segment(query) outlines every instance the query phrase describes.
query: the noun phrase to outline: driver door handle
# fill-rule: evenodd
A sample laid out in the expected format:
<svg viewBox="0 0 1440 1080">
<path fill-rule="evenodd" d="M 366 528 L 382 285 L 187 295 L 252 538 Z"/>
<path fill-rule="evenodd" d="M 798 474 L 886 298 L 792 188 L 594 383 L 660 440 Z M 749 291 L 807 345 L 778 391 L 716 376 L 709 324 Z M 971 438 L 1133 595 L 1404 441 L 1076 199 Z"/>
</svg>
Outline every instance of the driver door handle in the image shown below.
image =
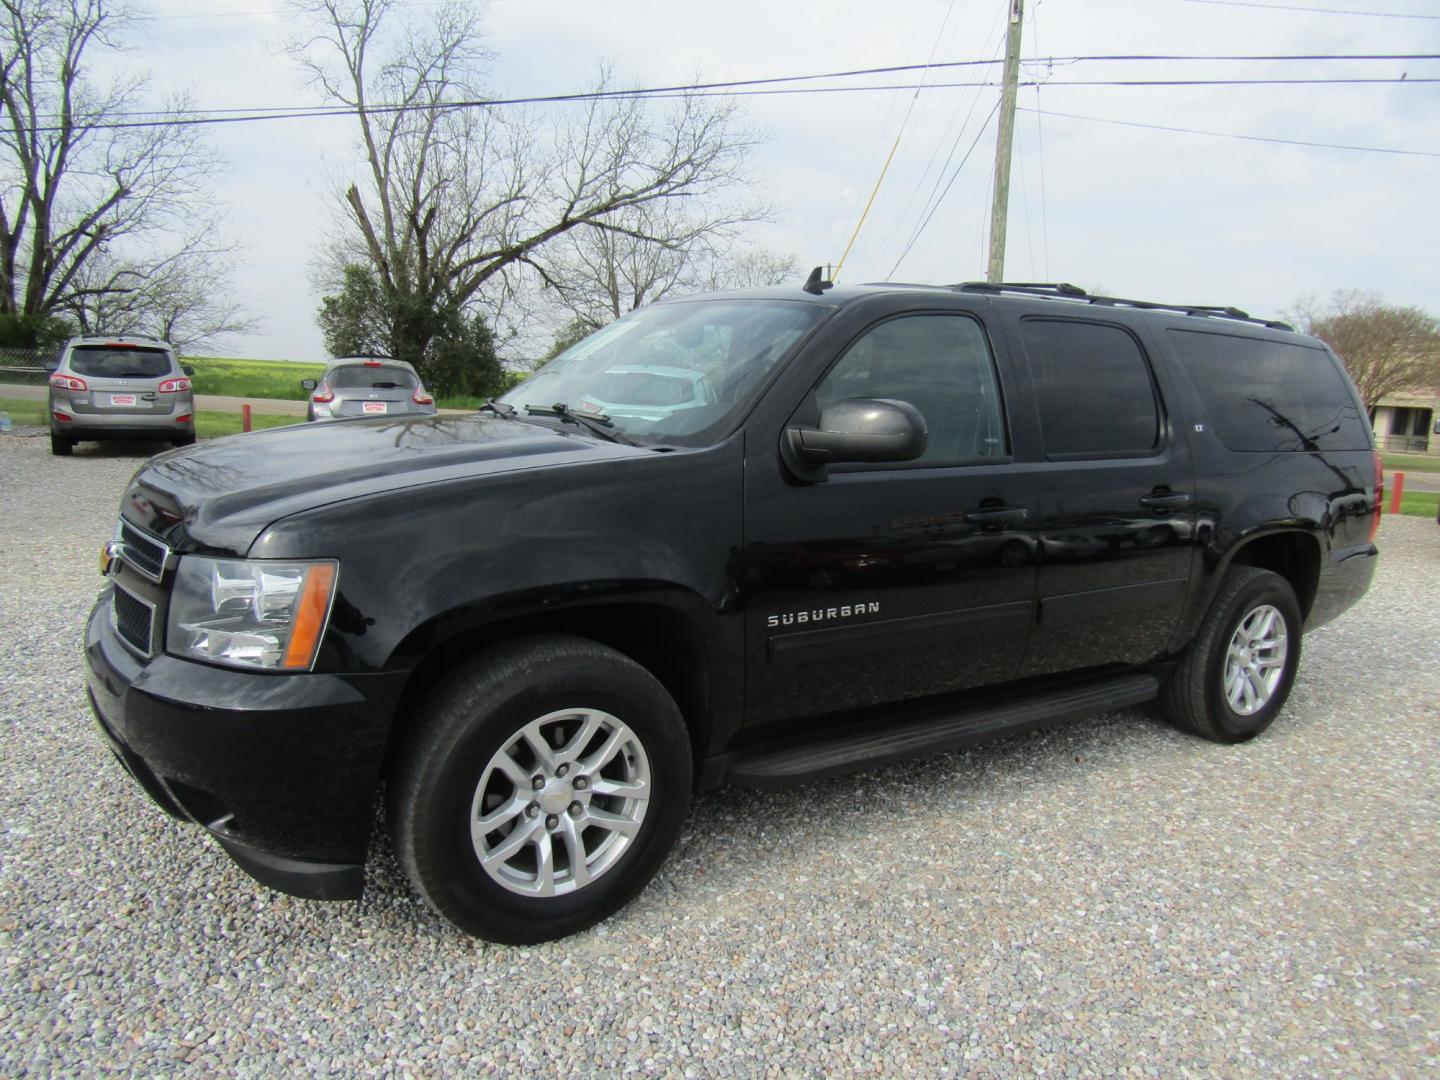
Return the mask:
<svg viewBox="0 0 1440 1080">
<path fill-rule="evenodd" d="M 1025 507 L 1015 506 L 997 506 L 965 512 L 964 519 L 967 523 L 984 526 L 1019 525 L 1028 520 L 1028 511 Z"/>
<path fill-rule="evenodd" d="M 1191 496 L 1187 493 L 1162 492 L 1141 497 L 1139 501 L 1142 506 L 1158 511 L 1178 509 L 1191 503 Z"/>
</svg>

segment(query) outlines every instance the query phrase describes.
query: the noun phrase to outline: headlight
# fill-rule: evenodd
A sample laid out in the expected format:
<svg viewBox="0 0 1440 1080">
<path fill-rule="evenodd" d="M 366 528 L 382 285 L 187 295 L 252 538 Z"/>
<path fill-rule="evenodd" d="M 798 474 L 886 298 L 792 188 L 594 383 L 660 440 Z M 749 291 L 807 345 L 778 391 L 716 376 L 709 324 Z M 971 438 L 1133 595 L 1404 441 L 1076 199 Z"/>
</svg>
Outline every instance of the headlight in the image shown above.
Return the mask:
<svg viewBox="0 0 1440 1080">
<path fill-rule="evenodd" d="M 328 619 L 338 573 L 335 561 L 293 562 L 222 560 L 185 555 L 180 560 L 169 610 L 167 648 L 172 654 L 240 667 L 285 670 L 310 670 Z"/>
</svg>

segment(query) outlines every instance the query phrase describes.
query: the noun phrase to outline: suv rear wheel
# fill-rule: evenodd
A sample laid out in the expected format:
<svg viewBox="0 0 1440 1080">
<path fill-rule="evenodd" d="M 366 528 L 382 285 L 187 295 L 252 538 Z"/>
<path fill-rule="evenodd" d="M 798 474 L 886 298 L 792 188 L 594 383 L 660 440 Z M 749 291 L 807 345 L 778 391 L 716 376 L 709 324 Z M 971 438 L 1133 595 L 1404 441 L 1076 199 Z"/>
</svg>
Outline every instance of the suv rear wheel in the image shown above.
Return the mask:
<svg viewBox="0 0 1440 1080">
<path fill-rule="evenodd" d="M 75 443 L 73 438 L 52 432 L 50 438 L 52 454 L 56 456 L 71 456 Z"/>
<path fill-rule="evenodd" d="M 691 748 L 682 717 L 668 693 L 649 672 L 618 652 L 584 639 L 557 636 L 531 638 L 501 646 L 452 672 L 432 695 L 390 781 L 388 818 L 397 854 L 413 884 L 437 911 L 468 932 L 505 944 L 538 943 L 585 929 L 615 911 L 640 891 L 665 859 L 680 830 L 691 793 Z"/>
<path fill-rule="evenodd" d="M 1217 742 L 1236 743 L 1254 737 L 1269 725 L 1287 700 L 1300 659 L 1302 619 L 1293 588 L 1281 575 L 1255 567 L 1239 566 L 1229 569 L 1192 645 L 1161 690 L 1160 709 L 1176 726 Z"/>
</svg>

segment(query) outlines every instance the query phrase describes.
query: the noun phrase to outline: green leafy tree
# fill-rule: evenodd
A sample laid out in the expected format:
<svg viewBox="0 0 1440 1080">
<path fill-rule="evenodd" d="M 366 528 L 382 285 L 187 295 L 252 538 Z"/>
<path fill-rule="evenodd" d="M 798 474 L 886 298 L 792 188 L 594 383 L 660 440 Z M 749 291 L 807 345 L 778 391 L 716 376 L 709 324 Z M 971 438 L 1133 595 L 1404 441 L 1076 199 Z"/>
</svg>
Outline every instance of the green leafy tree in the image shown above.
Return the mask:
<svg viewBox="0 0 1440 1080">
<path fill-rule="evenodd" d="M 328 349 L 333 356 L 362 355 L 385 355 L 410 363 L 416 368 L 428 389 L 439 395 L 493 395 L 504 388 L 508 380 L 497 357 L 492 333 L 481 315 L 468 314 L 451 306 L 435 306 L 412 294 L 390 289 L 366 266 L 352 263 L 344 268 L 342 284 L 337 294 L 323 297 L 317 317 Z"/>
<path fill-rule="evenodd" d="M 0 348 L 25 349 L 44 351 L 56 349 L 75 333 L 75 327 L 67 319 L 57 316 L 0 314 Z"/>
</svg>

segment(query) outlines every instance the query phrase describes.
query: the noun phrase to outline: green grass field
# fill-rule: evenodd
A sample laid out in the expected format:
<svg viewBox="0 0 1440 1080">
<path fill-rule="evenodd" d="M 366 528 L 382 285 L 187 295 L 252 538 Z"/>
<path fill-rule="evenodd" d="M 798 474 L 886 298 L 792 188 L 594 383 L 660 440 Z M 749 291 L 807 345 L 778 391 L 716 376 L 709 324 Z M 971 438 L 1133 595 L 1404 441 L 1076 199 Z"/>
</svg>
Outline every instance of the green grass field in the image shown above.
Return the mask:
<svg viewBox="0 0 1440 1080">
<path fill-rule="evenodd" d="M 191 357 L 183 360 L 195 369 L 194 388 L 197 393 L 252 398 L 304 400 L 307 392 L 300 386 L 300 380 L 308 378 L 320 379 L 326 365 L 319 363 L 242 359 Z M 471 395 L 457 395 L 436 399 L 440 408 L 473 409 L 484 403 L 484 398 Z M 512 386 L 520 381 L 522 375 L 514 374 L 510 382 Z"/>
<path fill-rule="evenodd" d="M 242 429 L 242 415 L 238 412 L 207 411 L 196 412 L 196 429 L 198 437 L 204 439 L 240 433 Z M 0 398 L 0 410 L 8 414 L 13 425 L 20 426 L 46 427 L 48 423 L 46 403 L 40 401 Z M 303 416 L 265 415 L 256 413 L 252 417 L 252 429 L 270 428 L 303 422 Z"/>
<path fill-rule="evenodd" d="M 1427 472 L 1427 473 L 1440 472 L 1440 456 L 1426 455 L 1411 455 L 1395 453 L 1382 453 L 1383 467 L 1388 471 Z"/>
<path fill-rule="evenodd" d="M 307 392 L 300 386 L 301 379 L 312 378 L 319 379 L 325 368 L 324 364 L 287 361 L 194 357 L 182 361 L 195 369 L 194 388 L 196 393 L 241 397 L 304 400 Z"/>
<path fill-rule="evenodd" d="M 1402 494 L 1401 514 L 1408 516 L 1421 516 L 1434 519 L 1440 509 L 1440 492 L 1433 492 L 1411 491 L 1407 490 Z M 1389 495 L 1387 491 L 1386 500 L 1386 507 L 1387 513 L 1389 506 Z"/>
</svg>

